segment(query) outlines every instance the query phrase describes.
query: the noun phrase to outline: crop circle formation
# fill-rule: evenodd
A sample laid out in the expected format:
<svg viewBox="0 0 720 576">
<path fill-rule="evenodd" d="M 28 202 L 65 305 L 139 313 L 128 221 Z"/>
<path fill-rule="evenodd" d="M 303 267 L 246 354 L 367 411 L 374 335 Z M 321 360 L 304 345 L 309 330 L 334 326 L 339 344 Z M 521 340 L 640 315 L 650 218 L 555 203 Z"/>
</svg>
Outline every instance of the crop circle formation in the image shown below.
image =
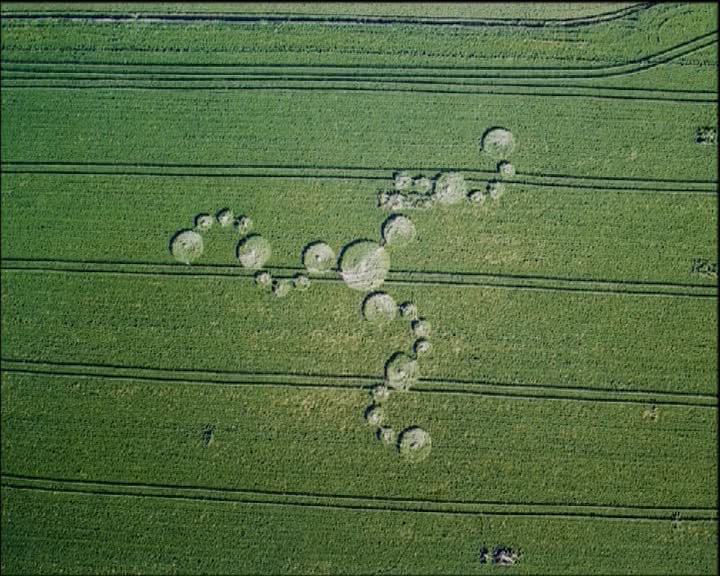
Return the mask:
<svg viewBox="0 0 720 576">
<path fill-rule="evenodd" d="M 277 280 L 274 280 L 272 284 L 272 291 L 275 296 L 279 298 L 284 298 L 293 290 L 294 284 L 291 279 L 281 279 Z"/>
<path fill-rule="evenodd" d="M 399 215 L 393 215 L 383 223 L 381 232 L 383 240 L 388 246 L 400 248 L 409 244 L 415 239 L 417 234 L 415 226 L 409 218 Z"/>
<path fill-rule="evenodd" d="M 310 285 L 310 279 L 305 275 L 299 273 L 294 276 L 293 281 L 293 287 L 301 291 L 304 291 L 308 289 Z"/>
<path fill-rule="evenodd" d="M 379 425 L 383 423 L 384 417 L 384 409 L 381 407 L 372 405 L 366 410 L 365 414 L 365 418 L 368 424 L 373 425 Z"/>
<path fill-rule="evenodd" d="M 336 260 L 335 253 L 329 245 L 323 242 L 314 242 L 306 247 L 302 255 L 303 264 L 308 271 L 312 273 L 322 273 L 330 271 L 334 267 Z"/>
<path fill-rule="evenodd" d="M 488 155 L 492 158 L 498 160 L 506 159 L 514 150 L 516 145 L 514 135 L 508 130 L 501 127 L 494 127 L 487 130 L 483 135 L 481 139 L 481 151 Z"/>
<path fill-rule="evenodd" d="M 391 357 L 388 361 L 385 368 L 385 381 L 390 388 L 401 390 L 407 390 L 416 382 L 419 375 L 419 369 L 417 361 L 404 353 L 398 352 Z"/>
<path fill-rule="evenodd" d="M 429 433 L 421 428 L 417 427 L 411 427 L 404 430 L 399 434 L 397 444 L 398 453 L 402 458 L 412 462 L 419 462 L 425 459 L 429 456 L 431 449 L 431 438 Z"/>
<path fill-rule="evenodd" d="M 437 202 L 442 205 L 452 205 L 462 202 L 466 197 L 468 190 L 467 184 L 462 174 L 454 172 L 448 172 L 440 175 L 435 182 L 434 187 L 433 196 Z"/>
<path fill-rule="evenodd" d="M 233 212 L 229 209 L 222 209 L 216 213 L 216 218 L 218 222 L 222 227 L 226 227 L 232 224 L 233 220 Z"/>
<path fill-rule="evenodd" d="M 341 277 L 349 288 L 361 291 L 369 291 L 377 289 L 383 285 L 390 268 L 390 258 L 386 250 L 376 242 L 360 240 L 349 244 L 342 252 L 340 265 Z"/>
<path fill-rule="evenodd" d="M 202 237 L 199 233 L 192 230 L 184 230 L 175 235 L 172 240 L 170 248 L 173 256 L 181 263 L 188 264 L 200 257 L 203 253 L 204 245 Z"/>
<path fill-rule="evenodd" d="M 243 267 L 251 269 L 258 269 L 263 267 L 272 254 L 270 244 L 266 239 L 258 235 L 253 235 L 245 238 L 238 243 L 237 252 L 237 258 Z"/>
<path fill-rule="evenodd" d="M 372 293 L 364 300 L 362 310 L 363 316 L 367 321 L 377 323 L 385 323 L 395 319 L 397 312 L 397 305 L 392 297 L 385 293 Z"/>
<path fill-rule="evenodd" d="M 205 232 L 209 230 L 212 226 L 213 222 L 213 218 L 208 214 L 198 214 L 195 219 L 195 230 L 199 232 Z"/>
<path fill-rule="evenodd" d="M 244 235 L 248 233 L 252 229 L 253 225 L 252 221 L 249 217 L 245 216 L 240 216 L 235 219 L 234 224 L 238 231 L 239 235 Z"/>
</svg>

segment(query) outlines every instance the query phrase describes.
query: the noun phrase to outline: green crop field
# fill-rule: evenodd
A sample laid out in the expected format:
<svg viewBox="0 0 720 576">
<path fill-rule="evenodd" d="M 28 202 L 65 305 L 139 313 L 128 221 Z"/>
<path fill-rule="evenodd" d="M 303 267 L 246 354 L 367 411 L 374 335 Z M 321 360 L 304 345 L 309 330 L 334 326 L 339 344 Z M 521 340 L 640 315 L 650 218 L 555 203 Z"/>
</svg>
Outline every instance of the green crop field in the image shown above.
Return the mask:
<svg viewBox="0 0 720 576">
<path fill-rule="evenodd" d="M 718 7 L 711 3 L 16 3 L 1 5 L 1 334 L 0 569 L 3 574 L 718 574 L 718 504 Z"/>
</svg>

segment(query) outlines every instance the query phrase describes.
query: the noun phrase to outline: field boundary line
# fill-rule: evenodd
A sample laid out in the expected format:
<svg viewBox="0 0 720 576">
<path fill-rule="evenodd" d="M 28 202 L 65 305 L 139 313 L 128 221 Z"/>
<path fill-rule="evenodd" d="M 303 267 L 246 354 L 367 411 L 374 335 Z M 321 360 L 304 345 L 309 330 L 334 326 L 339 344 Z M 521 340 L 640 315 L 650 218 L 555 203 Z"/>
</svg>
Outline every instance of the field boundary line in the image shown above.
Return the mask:
<svg viewBox="0 0 720 576">
<path fill-rule="evenodd" d="M 195 369 L 173 369 L 131 366 L 15 359 L 1 359 L 0 372 L 66 378 L 95 378 L 103 380 L 121 380 L 165 384 L 276 387 L 285 388 L 346 390 L 359 392 L 368 390 L 373 386 L 383 383 L 383 377 L 368 375 L 231 371 Z M 548 384 L 507 383 L 484 380 L 465 380 L 434 378 L 420 378 L 410 393 L 511 398 L 523 400 L 542 400 L 575 401 L 647 405 L 654 404 L 718 409 L 718 395 L 687 392 L 674 392 L 647 390 L 622 390 L 598 387 L 584 387 Z"/>
<path fill-rule="evenodd" d="M 134 163 L 95 163 L 4 161 L 0 164 L 3 174 L 47 175 L 108 176 L 130 177 L 135 176 L 168 177 L 241 178 L 320 179 L 374 181 L 385 182 L 390 186 L 395 169 L 350 167 L 279 165 L 198 165 Z M 510 185 L 536 189 L 580 191 L 667 194 L 697 194 L 718 195 L 717 181 L 677 181 L 654 179 L 624 179 L 617 177 L 552 176 L 518 173 L 515 177 L 505 180 Z M 405 168 L 404 170 L 423 172 L 429 175 L 450 171 L 466 173 L 469 182 L 484 184 L 489 180 L 498 177 L 495 171 L 470 168 Z"/>
<path fill-rule="evenodd" d="M 174 13 L 156 12 L 104 12 L 97 10 L 80 10 L 76 12 L 64 10 L 8 11 L 1 13 L 2 19 L 15 20 L 30 20 L 53 19 L 78 21 L 175 23 L 218 22 L 241 24 L 249 24 L 265 22 L 293 24 L 394 25 L 415 25 L 481 27 L 499 26 L 529 28 L 542 27 L 580 28 L 622 19 L 653 7 L 653 2 L 637 2 L 631 6 L 587 16 L 567 18 L 523 18 L 463 17 L 383 15 L 360 15 L 332 13 L 306 14 L 282 12 L 264 13 L 242 13 L 225 11 L 209 12 L 178 12 Z"/>
<path fill-rule="evenodd" d="M 711 284 L 660 283 L 656 282 L 567 279 L 513 275 L 419 271 L 391 271 L 387 274 L 386 285 L 423 285 L 494 289 L 569 292 L 599 295 L 616 295 L 718 299 L 718 286 Z M 84 261 L 11 258 L 5 257 L 0 260 L 0 270 L 5 271 L 36 273 L 72 273 L 164 277 L 240 278 L 254 282 L 254 274 L 237 265 L 197 265 L 189 266 L 172 263 L 135 263 L 119 261 Z M 285 266 L 270 267 L 265 268 L 277 278 L 292 278 L 296 272 L 304 272 L 305 268 Z M 323 276 L 311 275 L 314 282 L 343 284 L 342 279 L 336 274 Z"/>
<path fill-rule="evenodd" d="M 607 518 L 625 520 L 649 520 L 662 521 L 675 520 L 680 513 L 683 521 L 717 521 L 717 509 L 708 507 L 669 507 L 665 506 L 560 504 L 528 503 L 512 503 L 488 501 L 462 501 L 404 498 L 396 498 L 384 496 L 357 496 L 285 491 L 258 490 L 125 482 L 101 480 L 74 480 L 1 473 L 2 486 L 9 488 L 84 494 L 94 496 L 108 496 L 154 498 L 215 502 L 223 502 L 349 510 L 439 514 L 444 515 L 488 515 L 593 518 Z"/>
</svg>

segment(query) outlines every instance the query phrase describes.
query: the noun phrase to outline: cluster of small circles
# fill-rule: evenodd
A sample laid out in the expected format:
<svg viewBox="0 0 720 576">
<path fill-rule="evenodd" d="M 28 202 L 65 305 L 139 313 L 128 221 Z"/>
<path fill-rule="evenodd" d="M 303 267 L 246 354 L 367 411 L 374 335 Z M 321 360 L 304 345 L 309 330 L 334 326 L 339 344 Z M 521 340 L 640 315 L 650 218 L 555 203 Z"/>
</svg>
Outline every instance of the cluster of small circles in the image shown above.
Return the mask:
<svg viewBox="0 0 720 576">
<path fill-rule="evenodd" d="M 381 191 L 378 196 L 378 204 L 381 208 L 392 211 L 408 209 L 428 209 L 438 205 L 451 205 L 462 201 L 467 193 L 467 185 L 462 174 L 455 172 L 440 173 L 431 179 L 423 175 L 411 176 L 408 172 L 400 171 L 394 173 L 394 189 L 389 191 Z"/>
<path fill-rule="evenodd" d="M 407 391 L 417 380 L 419 376 L 418 358 L 431 350 L 429 338 L 431 331 L 430 322 L 418 316 L 416 304 L 406 302 L 398 306 L 390 295 L 382 292 L 376 292 L 368 296 L 363 302 L 362 313 L 366 321 L 377 323 L 386 323 L 399 316 L 409 321 L 411 332 L 415 339 L 410 353 L 396 352 L 388 360 L 385 365 L 384 383 L 373 387 L 370 392 L 370 404 L 365 408 L 364 416 L 367 424 L 375 428 L 375 437 L 384 444 L 395 447 L 401 457 L 410 461 L 418 462 L 428 457 L 431 447 L 431 439 L 429 433 L 416 426 L 408 428 L 396 435 L 394 430 L 387 425 L 386 405 L 390 395 L 396 391 Z"/>
<path fill-rule="evenodd" d="M 515 176 L 515 167 L 507 159 L 516 148 L 515 138 L 509 130 L 501 127 L 492 127 L 485 131 L 480 139 L 480 148 L 481 152 L 497 161 L 496 170 L 497 176 L 488 181 L 484 189 L 471 189 L 462 174 L 458 172 L 442 172 L 431 178 L 421 174 L 414 175 L 406 171 L 396 171 L 393 176 L 394 185 L 392 190 L 381 191 L 378 195 L 378 206 L 391 212 L 406 209 L 428 209 L 438 205 L 455 205 L 465 200 L 475 204 L 483 204 L 488 197 L 495 202 L 504 192 L 506 187 L 506 180 Z"/>
<path fill-rule="evenodd" d="M 515 168 L 509 161 L 502 161 L 497 164 L 497 177 L 488 181 L 485 189 L 474 189 L 469 191 L 468 196 L 469 201 L 476 204 L 483 204 L 488 197 L 495 202 L 505 192 L 506 186 L 505 179 L 512 178 L 515 174 Z"/>
<path fill-rule="evenodd" d="M 253 226 L 252 220 L 245 215 L 234 216 L 231 210 L 226 207 L 216 212 L 215 217 L 205 213 L 199 214 L 194 218 L 193 227 L 181 230 L 174 234 L 170 242 L 170 252 L 178 261 L 188 265 L 199 258 L 204 250 L 204 244 L 203 235 L 209 231 L 216 221 L 222 228 L 227 228 L 232 225 L 242 237 L 237 246 L 237 258 L 241 265 L 250 268 L 260 268 L 270 256 L 271 252 L 269 243 L 258 234 L 248 235 Z"/>
<path fill-rule="evenodd" d="M 269 271 L 259 271 L 254 275 L 255 285 L 262 290 L 269 291 L 275 296 L 282 299 L 294 291 L 304 291 L 308 289 L 310 285 L 310 280 L 306 275 L 299 273 L 291 278 L 273 278 Z"/>
<path fill-rule="evenodd" d="M 496 161 L 496 170 L 497 176 L 489 181 L 484 189 L 472 190 L 468 193 L 468 199 L 473 203 L 482 205 L 488 197 L 493 201 L 497 200 L 504 192 L 506 188 L 506 180 L 514 177 L 516 173 L 515 166 L 507 160 L 516 147 L 516 142 L 512 133 L 507 129 L 500 127 L 492 127 L 485 131 L 480 140 L 480 151 Z"/>
</svg>

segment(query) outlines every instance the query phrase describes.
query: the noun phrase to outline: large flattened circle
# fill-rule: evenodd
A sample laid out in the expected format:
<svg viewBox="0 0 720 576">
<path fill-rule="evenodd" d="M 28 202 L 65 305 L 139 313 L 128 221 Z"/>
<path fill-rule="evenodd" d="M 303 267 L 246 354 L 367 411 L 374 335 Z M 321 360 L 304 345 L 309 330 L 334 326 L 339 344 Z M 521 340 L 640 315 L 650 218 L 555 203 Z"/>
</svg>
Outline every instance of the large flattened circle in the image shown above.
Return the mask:
<svg viewBox="0 0 720 576">
<path fill-rule="evenodd" d="M 381 233 L 386 245 L 401 248 L 409 244 L 415 239 L 417 234 L 415 226 L 409 218 L 401 215 L 393 215 L 386 220 L 382 226 Z"/>
<path fill-rule="evenodd" d="M 253 269 L 258 269 L 263 267 L 271 255 L 271 247 L 269 242 L 264 238 L 258 235 L 251 235 L 240 241 L 237 247 L 237 257 L 241 265 L 246 268 Z"/>
<path fill-rule="evenodd" d="M 370 294 L 363 302 L 362 311 L 363 316 L 367 321 L 380 324 L 389 322 L 395 318 L 397 313 L 397 305 L 392 297 L 385 293 L 377 293 Z"/>
<path fill-rule="evenodd" d="M 170 248 L 171 254 L 181 263 L 188 264 L 200 257 L 204 249 L 204 245 L 202 237 L 199 233 L 192 230 L 183 230 L 178 233 L 171 239 Z"/>
<path fill-rule="evenodd" d="M 340 265 L 340 273 L 347 286 L 353 289 L 365 292 L 375 290 L 382 286 L 390 268 L 390 258 L 388 252 L 380 245 L 372 241 L 360 240 L 347 245 L 342 251 Z"/>
<path fill-rule="evenodd" d="M 505 160 L 514 151 L 516 144 L 513 134 L 507 129 L 500 127 L 494 127 L 487 130 L 482 136 L 480 146 L 481 151 L 496 160 Z"/>
</svg>

